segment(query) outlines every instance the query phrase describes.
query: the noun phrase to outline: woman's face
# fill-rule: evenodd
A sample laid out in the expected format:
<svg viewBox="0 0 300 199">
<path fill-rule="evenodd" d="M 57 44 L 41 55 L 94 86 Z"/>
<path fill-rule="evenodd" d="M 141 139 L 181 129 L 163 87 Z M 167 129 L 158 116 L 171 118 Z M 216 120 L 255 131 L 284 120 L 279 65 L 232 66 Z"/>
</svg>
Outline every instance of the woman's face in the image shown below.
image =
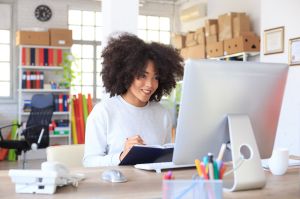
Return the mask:
<svg viewBox="0 0 300 199">
<path fill-rule="evenodd" d="M 132 84 L 131 85 L 123 96 L 124 99 L 129 103 L 133 105 L 138 107 L 142 107 L 146 105 L 152 95 L 156 90 L 158 87 L 159 82 L 157 73 L 156 73 L 154 64 L 152 61 L 148 61 L 144 72 L 140 77 L 135 77 Z"/>
</svg>

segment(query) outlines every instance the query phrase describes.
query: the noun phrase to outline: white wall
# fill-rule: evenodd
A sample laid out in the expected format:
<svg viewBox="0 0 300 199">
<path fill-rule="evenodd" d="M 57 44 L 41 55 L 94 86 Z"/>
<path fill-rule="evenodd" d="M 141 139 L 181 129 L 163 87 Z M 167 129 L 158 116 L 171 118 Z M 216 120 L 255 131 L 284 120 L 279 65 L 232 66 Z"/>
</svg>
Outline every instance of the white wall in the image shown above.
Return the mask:
<svg viewBox="0 0 300 199">
<path fill-rule="evenodd" d="M 68 18 L 68 9 L 77 9 L 88 10 L 101 11 L 101 2 L 97 1 L 89 0 L 46 0 L 3 0 L 0 2 L 7 3 L 16 3 L 13 10 L 14 20 L 14 27 L 12 37 L 14 41 L 15 36 L 14 32 L 20 29 L 43 28 L 47 29 L 53 27 L 63 28 L 67 28 Z M 0 103 L 0 125 L 10 123 L 12 120 L 17 119 L 17 80 L 16 76 L 17 56 L 17 46 L 13 50 L 13 67 L 13 92 L 14 98 L 6 103 Z M 173 18 L 175 6 L 170 4 L 152 3 L 147 3 L 143 5 L 145 6 L 139 8 L 139 14 L 148 15 L 157 15 L 169 17 Z M 46 4 L 52 9 L 53 15 L 49 22 L 41 22 L 37 20 L 34 16 L 34 11 L 36 7 L 41 4 Z M 1 24 L 6 21 L 10 21 L 0 18 Z"/>
<path fill-rule="evenodd" d="M 263 0 L 261 3 L 261 38 L 263 44 L 263 36 L 264 30 L 281 26 L 285 26 L 284 48 L 284 52 L 282 53 L 270 55 L 263 55 L 263 47 L 261 50 L 261 62 L 267 62 L 288 63 L 288 42 L 290 38 L 300 37 L 300 28 L 298 20 L 300 17 L 299 7 L 300 9 L 300 1 L 296 0 L 280 1 L 282 0 Z M 284 98 L 280 121 L 279 123 L 275 147 L 288 147 L 293 155 L 294 154 L 300 155 L 300 94 L 299 90 L 300 86 L 300 67 L 290 67 L 289 75 Z"/>
<path fill-rule="evenodd" d="M 190 30 L 194 30 L 204 25 L 204 20 L 208 18 L 212 18 L 210 19 L 216 18 L 220 15 L 229 12 L 246 12 L 249 16 L 252 22 L 252 30 L 258 34 L 260 33 L 260 0 L 245 0 L 241 1 L 223 0 L 189 0 L 180 5 L 179 4 L 178 12 L 180 10 L 199 3 L 207 3 L 207 17 L 193 21 L 189 22 L 190 23 L 181 24 L 180 29 L 178 32 L 186 32 Z"/>
</svg>

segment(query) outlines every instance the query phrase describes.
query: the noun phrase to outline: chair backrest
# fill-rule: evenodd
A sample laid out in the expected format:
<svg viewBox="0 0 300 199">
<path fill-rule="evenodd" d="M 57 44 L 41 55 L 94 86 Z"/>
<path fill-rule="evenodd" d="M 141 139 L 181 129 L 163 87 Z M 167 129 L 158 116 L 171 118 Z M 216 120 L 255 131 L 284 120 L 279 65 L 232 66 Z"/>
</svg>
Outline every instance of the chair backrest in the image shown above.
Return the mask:
<svg viewBox="0 0 300 199">
<path fill-rule="evenodd" d="M 28 143 L 30 145 L 33 143 L 37 143 L 39 138 L 41 134 L 42 129 L 44 129 L 43 132 L 40 142 L 37 147 L 40 148 L 45 148 L 50 145 L 49 144 L 49 124 L 51 123 L 51 119 L 53 114 L 54 106 L 53 95 L 51 94 L 36 94 L 32 96 L 31 105 L 31 111 L 28 119 L 26 123 L 26 128 L 23 132 L 25 139 Z"/>
<path fill-rule="evenodd" d="M 65 145 L 49 146 L 46 150 L 47 157 L 47 161 L 56 161 L 64 164 L 68 167 L 83 167 L 82 161 L 84 153 L 84 144 L 77 144 L 75 145 Z"/>
</svg>

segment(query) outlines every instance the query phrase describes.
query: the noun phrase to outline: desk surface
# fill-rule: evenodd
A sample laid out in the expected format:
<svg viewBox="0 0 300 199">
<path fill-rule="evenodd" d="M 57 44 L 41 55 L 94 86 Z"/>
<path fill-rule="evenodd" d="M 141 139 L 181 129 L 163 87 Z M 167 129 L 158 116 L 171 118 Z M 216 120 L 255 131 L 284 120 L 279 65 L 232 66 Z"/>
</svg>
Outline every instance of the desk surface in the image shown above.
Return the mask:
<svg viewBox="0 0 300 199">
<path fill-rule="evenodd" d="M 80 183 L 78 189 L 71 186 L 66 186 L 58 189 L 54 195 L 15 194 L 15 185 L 12 183 L 7 170 L 0 171 L 0 198 L 11 199 L 33 199 L 37 198 L 42 199 L 66 199 L 70 198 L 74 199 L 91 198 L 95 198 L 99 199 L 103 198 L 107 199 L 112 198 L 162 198 L 162 190 L 161 186 L 162 182 L 162 174 L 135 169 L 131 167 L 116 167 L 120 170 L 127 176 L 129 182 L 123 183 L 108 183 L 99 179 L 104 168 L 90 169 L 73 169 L 77 172 L 85 173 L 86 179 Z M 296 169 L 291 169 L 283 176 L 274 176 L 268 172 L 266 172 L 267 180 L 267 184 L 264 189 L 229 193 L 224 193 L 224 198 L 253 198 L 257 199 L 264 198 L 270 198 L 275 199 L 277 198 L 300 199 L 300 168 Z M 195 172 L 194 168 L 187 170 L 175 170 L 174 173 L 176 179 L 189 179 Z"/>
</svg>

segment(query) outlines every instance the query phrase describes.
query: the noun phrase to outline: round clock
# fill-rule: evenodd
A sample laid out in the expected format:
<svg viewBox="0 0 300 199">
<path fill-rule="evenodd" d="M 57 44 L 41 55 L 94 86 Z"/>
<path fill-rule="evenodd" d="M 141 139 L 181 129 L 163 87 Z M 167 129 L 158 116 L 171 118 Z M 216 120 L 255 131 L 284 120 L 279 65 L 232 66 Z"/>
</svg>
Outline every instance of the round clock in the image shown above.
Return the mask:
<svg viewBox="0 0 300 199">
<path fill-rule="evenodd" d="M 49 6 L 45 5 L 40 5 L 36 7 L 35 12 L 35 16 L 38 20 L 43 22 L 47 21 L 51 18 L 52 14 L 52 12 Z"/>
</svg>

